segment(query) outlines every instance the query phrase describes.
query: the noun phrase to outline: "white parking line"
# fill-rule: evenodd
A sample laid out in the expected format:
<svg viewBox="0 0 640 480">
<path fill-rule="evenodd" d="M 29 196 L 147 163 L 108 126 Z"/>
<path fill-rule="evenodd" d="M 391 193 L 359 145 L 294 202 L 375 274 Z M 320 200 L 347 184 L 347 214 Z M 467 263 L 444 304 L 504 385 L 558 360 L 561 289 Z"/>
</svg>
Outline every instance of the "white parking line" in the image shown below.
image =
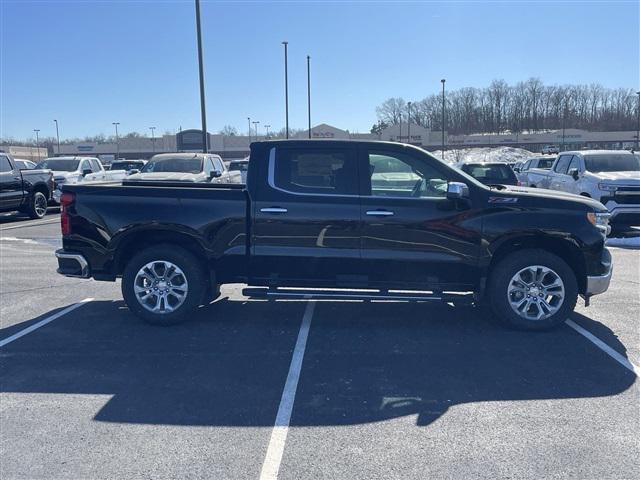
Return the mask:
<svg viewBox="0 0 640 480">
<path fill-rule="evenodd" d="M 6 226 L 0 226 L 0 231 L 10 230 L 13 229 L 30 227 L 35 226 L 46 225 L 50 224 L 59 223 L 60 222 L 59 218 L 54 220 L 50 220 L 39 222 L 26 223 Z"/>
<path fill-rule="evenodd" d="M 84 304 L 93 300 L 93 298 L 87 298 L 62 310 L 40 321 L 33 324 L 26 328 L 0 341 L 0 348 L 22 337 L 60 317 L 78 308 Z"/>
<path fill-rule="evenodd" d="M 315 306 L 315 301 L 309 301 L 306 307 L 296 343 L 284 389 L 281 398 L 274 426 L 260 476 L 260 480 L 273 480 L 277 479 L 287 436 L 299 378 L 311 322 Z"/>
<path fill-rule="evenodd" d="M 570 327 L 582 335 L 602 350 L 619 363 L 637 375 L 640 371 L 640 367 L 639 367 L 630 361 L 618 352 L 613 349 L 600 339 L 588 331 L 571 320 L 568 319 L 564 322 Z"/>
</svg>

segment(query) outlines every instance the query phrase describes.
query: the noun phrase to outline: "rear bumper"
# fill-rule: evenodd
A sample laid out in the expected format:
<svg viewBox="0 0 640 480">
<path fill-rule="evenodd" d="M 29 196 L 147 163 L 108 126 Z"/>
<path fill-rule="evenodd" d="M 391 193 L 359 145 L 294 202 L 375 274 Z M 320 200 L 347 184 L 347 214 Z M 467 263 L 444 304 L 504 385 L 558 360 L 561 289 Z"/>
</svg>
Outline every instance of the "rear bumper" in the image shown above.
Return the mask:
<svg viewBox="0 0 640 480">
<path fill-rule="evenodd" d="M 610 253 L 605 247 L 603 254 L 601 263 L 605 269 L 605 273 L 600 275 L 587 276 L 586 289 L 585 296 L 589 297 L 603 293 L 608 290 L 612 276 L 613 267 L 612 258 Z"/>
<path fill-rule="evenodd" d="M 58 261 L 58 266 L 57 273 L 70 277 L 83 278 L 90 278 L 90 270 L 88 262 L 82 254 L 72 252 L 68 252 L 62 249 L 55 251 L 55 255 Z"/>
</svg>

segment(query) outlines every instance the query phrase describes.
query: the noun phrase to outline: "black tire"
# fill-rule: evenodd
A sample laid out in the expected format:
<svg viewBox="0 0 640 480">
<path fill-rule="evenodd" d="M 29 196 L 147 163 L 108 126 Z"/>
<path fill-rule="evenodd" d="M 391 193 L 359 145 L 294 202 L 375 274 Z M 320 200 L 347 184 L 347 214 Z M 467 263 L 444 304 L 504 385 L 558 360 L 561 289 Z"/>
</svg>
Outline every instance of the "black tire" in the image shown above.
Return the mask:
<svg viewBox="0 0 640 480">
<path fill-rule="evenodd" d="M 46 215 L 47 211 L 47 204 L 48 202 L 46 197 L 43 193 L 39 191 L 35 191 L 31 196 L 27 207 L 26 212 L 30 217 L 32 219 L 41 219 Z"/>
<path fill-rule="evenodd" d="M 130 310 L 137 316 L 150 324 L 166 326 L 180 323 L 186 320 L 202 302 L 208 289 L 208 281 L 201 262 L 190 252 L 176 245 L 168 244 L 163 244 L 148 248 L 134 256 L 127 264 L 124 271 L 121 285 L 122 295 Z M 134 288 L 138 273 L 146 264 L 163 261 L 169 262 L 179 268 L 186 279 L 187 285 L 186 295 L 182 303 L 171 312 L 155 313 L 144 307 L 137 297 Z"/>
<path fill-rule="evenodd" d="M 578 291 L 577 282 L 574 272 L 561 258 L 547 251 L 538 249 L 525 249 L 509 254 L 498 263 L 491 272 L 488 287 L 487 295 L 492 311 L 502 322 L 511 327 L 523 330 L 547 330 L 558 327 L 570 316 L 576 306 Z M 537 265 L 549 268 L 560 277 L 564 286 L 564 298 L 557 311 L 548 317 L 537 320 L 525 318 L 514 311 L 509 302 L 508 288 L 512 278 L 525 267 Z M 537 306 L 533 308 L 541 308 Z"/>
</svg>

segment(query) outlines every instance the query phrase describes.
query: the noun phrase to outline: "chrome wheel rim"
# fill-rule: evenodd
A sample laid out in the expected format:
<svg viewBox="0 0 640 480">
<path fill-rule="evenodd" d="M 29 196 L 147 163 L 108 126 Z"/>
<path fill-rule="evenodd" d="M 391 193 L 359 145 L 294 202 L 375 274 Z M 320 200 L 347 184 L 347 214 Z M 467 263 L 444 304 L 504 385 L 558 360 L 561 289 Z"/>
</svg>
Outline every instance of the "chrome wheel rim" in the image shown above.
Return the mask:
<svg viewBox="0 0 640 480">
<path fill-rule="evenodd" d="M 35 196 L 34 203 L 34 207 L 36 214 L 40 217 L 44 216 L 46 214 L 47 208 L 47 201 L 44 195 L 40 194 Z"/>
<path fill-rule="evenodd" d="M 512 277 L 507 289 L 508 300 L 513 311 L 526 320 L 536 321 L 543 320 L 555 314 L 562 306 L 565 295 L 565 288 L 562 280 L 556 272 L 546 266 L 534 265 L 523 268 Z"/>
<path fill-rule="evenodd" d="M 182 305 L 187 297 L 188 289 L 188 284 L 186 276 L 178 266 L 166 260 L 158 260 L 147 263 L 139 270 L 134 281 L 134 292 L 139 303 L 147 310 L 155 314 L 165 314 L 172 313 Z"/>
</svg>

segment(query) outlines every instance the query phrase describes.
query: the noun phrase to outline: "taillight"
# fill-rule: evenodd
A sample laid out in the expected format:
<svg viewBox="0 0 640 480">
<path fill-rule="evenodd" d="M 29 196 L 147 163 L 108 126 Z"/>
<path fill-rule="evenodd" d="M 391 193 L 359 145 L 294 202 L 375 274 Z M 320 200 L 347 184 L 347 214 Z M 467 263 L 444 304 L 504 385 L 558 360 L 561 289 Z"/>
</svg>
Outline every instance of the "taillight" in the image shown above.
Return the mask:
<svg viewBox="0 0 640 480">
<path fill-rule="evenodd" d="M 71 224 L 69 215 L 67 210 L 75 201 L 75 194 L 70 192 L 63 192 L 60 198 L 61 212 L 61 230 L 63 236 L 70 235 L 72 232 Z"/>
</svg>

